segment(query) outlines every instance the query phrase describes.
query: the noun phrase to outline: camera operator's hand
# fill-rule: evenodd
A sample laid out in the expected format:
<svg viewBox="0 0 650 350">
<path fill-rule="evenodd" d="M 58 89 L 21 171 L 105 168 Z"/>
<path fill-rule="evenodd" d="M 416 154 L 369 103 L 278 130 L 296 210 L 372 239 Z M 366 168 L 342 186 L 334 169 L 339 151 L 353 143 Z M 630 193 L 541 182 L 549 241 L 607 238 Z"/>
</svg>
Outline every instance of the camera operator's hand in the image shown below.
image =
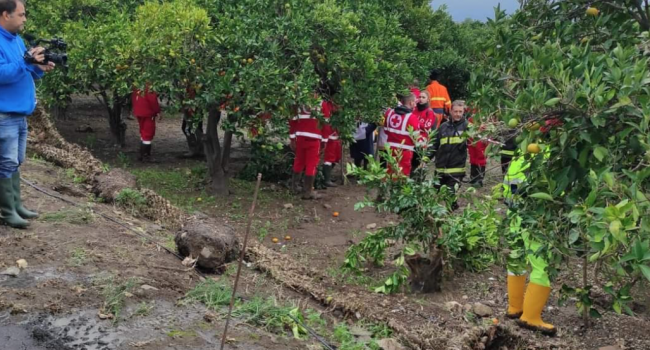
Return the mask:
<svg viewBox="0 0 650 350">
<path fill-rule="evenodd" d="M 55 68 L 55 64 L 52 62 L 48 62 L 47 64 L 43 65 L 35 65 L 44 72 L 48 72 L 54 69 Z"/>
<path fill-rule="evenodd" d="M 34 47 L 29 50 L 29 54 L 33 57 L 35 61 L 40 63 L 44 62 L 45 58 L 44 52 L 45 54 L 45 49 L 42 47 Z"/>
</svg>

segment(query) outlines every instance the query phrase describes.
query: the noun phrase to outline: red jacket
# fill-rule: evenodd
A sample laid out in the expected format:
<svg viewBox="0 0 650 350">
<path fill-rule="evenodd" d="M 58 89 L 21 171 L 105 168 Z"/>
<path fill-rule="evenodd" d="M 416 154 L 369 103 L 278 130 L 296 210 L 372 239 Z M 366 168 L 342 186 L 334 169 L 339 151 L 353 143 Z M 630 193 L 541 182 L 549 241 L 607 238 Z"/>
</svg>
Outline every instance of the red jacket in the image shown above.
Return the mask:
<svg viewBox="0 0 650 350">
<path fill-rule="evenodd" d="M 428 108 L 421 111 L 416 108 L 413 111 L 413 115 L 418 118 L 419 123 L 420 127 L 420 134 L 424 142 L 427 142 L 429 133 L 433 130 L 437 129 L 440 123 L 437 117 L 432 109 Z"/>
<path fill-rule="evenodd" d="M 330 140 L 334 141 L 339 139 L 338 129 L 331 127 L 330 123 L 332 114 L 336 109 L 332 102 L 328 101 L 323 101 L 321 105 L 321 110 L 325 119 L 326 123 L 322 128 L 322 142 L 326 143 Z"/>
<path fill-rule="evenodd" d="M 316 139 L 320 141 L 322 140 L 322 130 L 317 118 L 311 116 L 311 112 L 309 109 L 301 107 L 298 111 L 298 115 L 293 118 L 289 121 L 290 133 L 291 140 L 300 138 L 305 139 Z"/>
<path fill-rule="evenodd" d="M 484 166 L 486 165 L 487 161 L 485 153 L 488 145 L 487 141 L 480 140 L 476 141 L 470 138 L 468 141 L 468 151 L 470 163 L 471 165 Z M 468 122 L 473 123 L 473 119 L 471 117 Z"/>
<path fill-rule="evenodd" d="M 399 148 L 412 151 L 414 150 L 415 142 L 416 140 L 411 139 L 410 129 L 414 130 L 415 137 L 419 138 L 420 130 L 420 124 L 418 119 L 409 109 L 399 105 L 397 108 L 389 111 L 384 123 L 384 130 L 387 136 L 387 141 L 391 148 Z"/>
<path fill-rule="evenodd" d="M 137 117 L 153 117 L 159 114 L 161 110 L 158 100 L 157 94 L 146 89 L 143 95 L 138 89 L 133 89 L 131 97 L 132 101 L 133 115 Z"/>
</svg>

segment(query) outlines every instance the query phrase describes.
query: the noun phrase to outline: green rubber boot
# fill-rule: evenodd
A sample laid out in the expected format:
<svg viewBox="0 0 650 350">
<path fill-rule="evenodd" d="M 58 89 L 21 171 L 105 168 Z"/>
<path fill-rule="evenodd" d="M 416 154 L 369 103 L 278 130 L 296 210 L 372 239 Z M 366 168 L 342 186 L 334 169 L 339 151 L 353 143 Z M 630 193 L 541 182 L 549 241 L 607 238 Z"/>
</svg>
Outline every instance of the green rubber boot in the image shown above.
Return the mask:
<svg viewBox="0 0 650 350">
<path fill-rule="evenodd" d="M 20 172 L 18 171 L 12 175 L 12 183 L 14 195 L 15 205 L 15 209 L 17 214 L 24 219 L 33 219 L 38 217 L 39 215 L 38 213 L 31 211 L 25 208 L 22 203 L 20 182 L 21 182 Z"/>
<path fill-rule="evenodd" d="M 15 209 L 15 198 L 12 178 L 2 178 L 0 181 L 0 221 L 11 227 L 18 228 L 25 228 L 29 226 L 29 223 L 18 215 Z"/>
</svg>

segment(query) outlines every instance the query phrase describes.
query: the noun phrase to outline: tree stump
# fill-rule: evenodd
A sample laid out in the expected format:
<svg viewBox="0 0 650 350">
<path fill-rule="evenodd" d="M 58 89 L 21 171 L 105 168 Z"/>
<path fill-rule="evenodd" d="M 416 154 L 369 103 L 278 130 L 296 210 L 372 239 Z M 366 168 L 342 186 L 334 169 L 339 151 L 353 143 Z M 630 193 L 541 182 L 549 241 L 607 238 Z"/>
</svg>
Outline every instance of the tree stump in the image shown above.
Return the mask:
<svg viewBox="0 0 650 350">
<path fill-rule="evenodd" d="M 190 218 L 176 236 L 175 241 L 179 254 L 184 257 L 190 257 L 197 260 L 196 264 L 199 268 L 213 272 L 220 272 L 224 270 L 226 264 L 237 259 L 240 251 L 240 247 L 238 239 L 233 228 L 211 219 L 200 220 L 196 218 Z"/>
<path fill-rule="evenodd" d="M 428 257 L 424 257 L 417 254 L 412 256 L 406 257 L 405 261 L 411 272 L 410 279 L 410 285 L 413 292 L 428 293 L 438 292 L 441 291 L 441 287 L 443 270 L 443 255 L 442 251 L 436 248 L 432 248 Z"/>
</svg>

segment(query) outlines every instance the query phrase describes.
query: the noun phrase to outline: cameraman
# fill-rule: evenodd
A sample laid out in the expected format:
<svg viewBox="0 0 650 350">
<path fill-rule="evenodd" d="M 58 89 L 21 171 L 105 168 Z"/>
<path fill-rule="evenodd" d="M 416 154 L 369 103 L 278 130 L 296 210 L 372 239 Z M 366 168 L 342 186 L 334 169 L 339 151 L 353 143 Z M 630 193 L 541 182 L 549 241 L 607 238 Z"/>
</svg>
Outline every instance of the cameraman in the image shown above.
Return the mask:
<svg viewBox="0 0 650 350">
<path fill-rule="evenodd" d="M 32 114 L 36 105 L 36 97 L 34 80 L 42 77 L 44 73 L 54 69 L 53 63 L 31 65 L 25 62 L 24 55 L 27 50 L 21 38 L 18 34 L 24 27 L 26 16 L 25 6 L 22 0 L 0 0 L 0 221 L 12 227 L 19 228 L 25 228 L 30 224 L 24 219 L 31 219 L 37 217 L 36 213 L 26 210 L 22 205 L 20 190 L 20 174 L 18 168 L 25 159 L 27 132 L 27 124 L 26 117 Z M 36 62 L 44 62 L 44 48 L 36 47 L 29 50 Z"/>
</svg>

